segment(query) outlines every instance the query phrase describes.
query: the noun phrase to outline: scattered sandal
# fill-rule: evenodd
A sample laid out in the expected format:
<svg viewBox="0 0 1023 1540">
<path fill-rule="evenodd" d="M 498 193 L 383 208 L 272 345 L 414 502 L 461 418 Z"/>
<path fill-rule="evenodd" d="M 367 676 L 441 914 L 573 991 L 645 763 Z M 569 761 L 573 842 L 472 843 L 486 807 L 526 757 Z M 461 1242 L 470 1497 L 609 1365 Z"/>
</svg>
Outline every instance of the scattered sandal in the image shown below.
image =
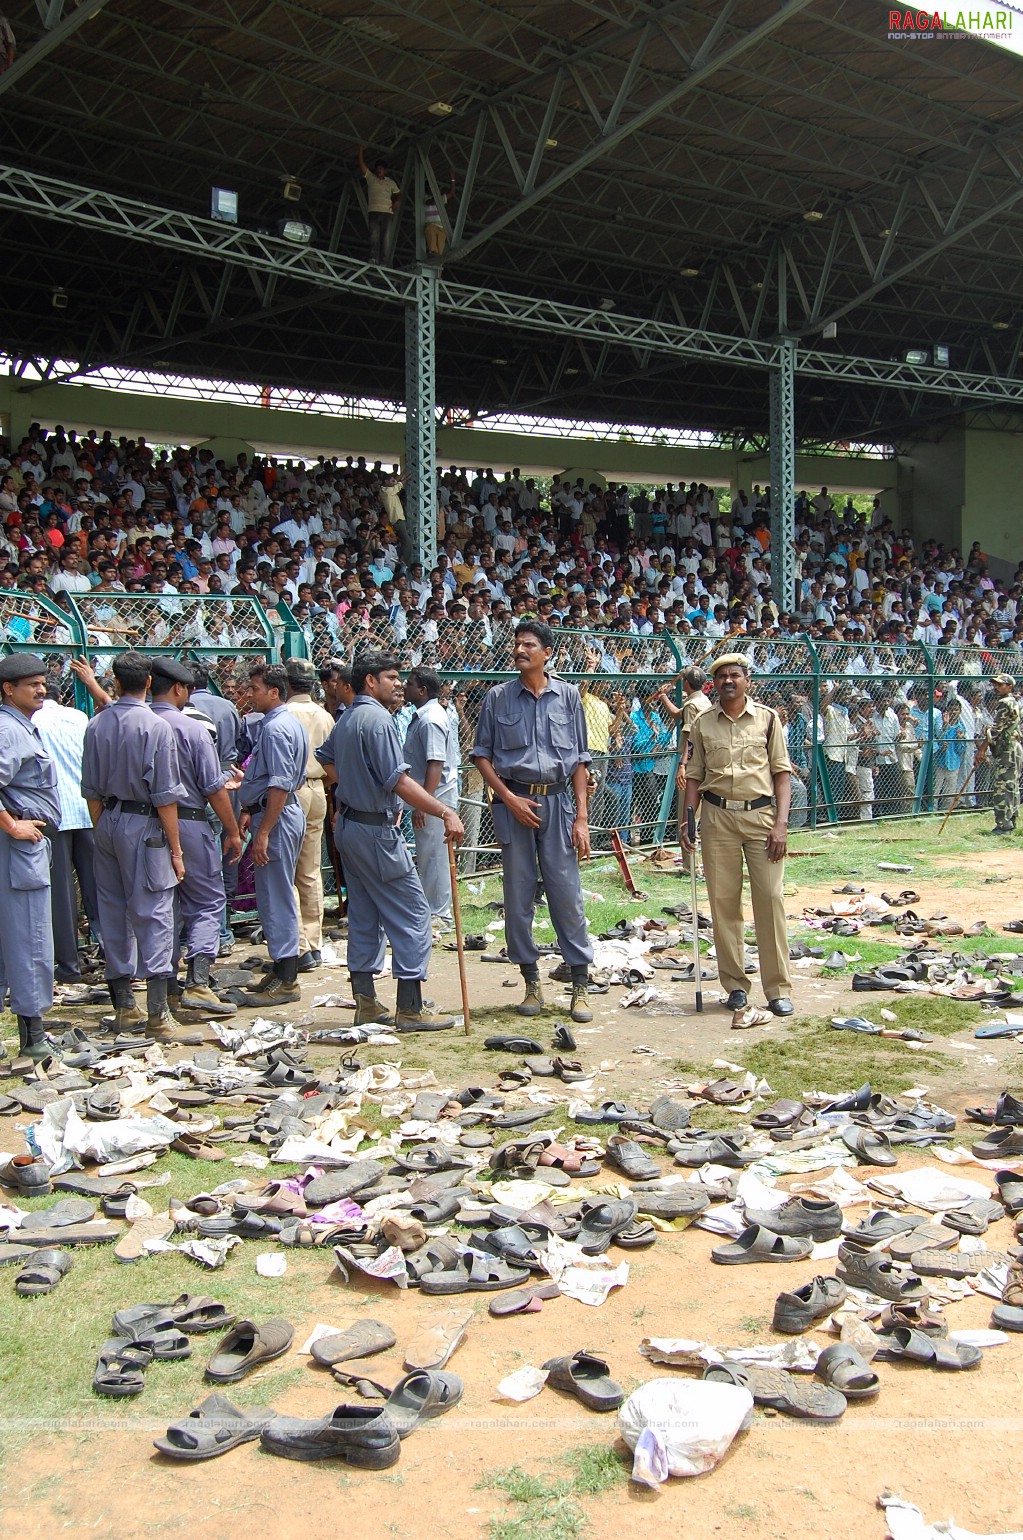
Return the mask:
<svg viewBox="0 0 1023 1540">
<path fill-rule="evenodd" d="M 941 1370 L 959 1371 L 979 1368 L 983 1356 L 980 1349 L 945 1338 L 936 1338 L 907 1326 L 898 1326 L 888 1335 L 882 1338 L 875 1357 L 888 1361 L 908 1361 Z"/>
<path fill-rule="evenodd" d="M 46 1294 L 52 1291 L 72 1266 L 72 1257 L 60 1249 L 38 1249 L 31 1260 L 22 1267 L 15 1279 L 15 1292 L 20 1295 L 31 1296 Z"/>
</svg>

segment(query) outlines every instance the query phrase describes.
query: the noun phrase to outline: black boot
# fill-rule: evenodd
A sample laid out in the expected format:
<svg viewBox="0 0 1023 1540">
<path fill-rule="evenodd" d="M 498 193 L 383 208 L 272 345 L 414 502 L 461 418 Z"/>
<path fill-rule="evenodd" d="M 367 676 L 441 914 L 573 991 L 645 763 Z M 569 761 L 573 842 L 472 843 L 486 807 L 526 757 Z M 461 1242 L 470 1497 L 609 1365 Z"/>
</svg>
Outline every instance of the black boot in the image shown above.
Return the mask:
<svg viewBox="0 0 1023 1540">
<path fill-rule="evenodd" d="M 49 1050 L 45 1040 L 45 1030 L 41 1016 L 19 1016 L 18 1020 L 20 1049 L 21 1054 L 37 1062 L 49 1056 Z"/>
<path fill-rule="evenodd" d="M 279 959 L 274 962 L 272 976 L 252 990 L 246 992 L 246 1005 L 271 1007 L 301 1001 L 301 992 L 297 984 L 298 970 L 298 955 L 288 958 Z"/>
<path fill-rule="evenodd" d="M 137 1032 L 146 1025 L 146 1018 L 136 1005 L 130 976 L 108 980 L 108 987 L 114 1008 L 114 1028 L 120 1032 Z"/>
<path fill-rule="evenodd" d="M 370 972 L 359 972 L 351 971 L 350 976 L 351 984 L 356 1003 L 354 1026 L 376 1024 L 393 1025 L 393 1019 L 383 1003 L 376 997 L 374 975 Z"/>
<path fill-rule="evenodd" d="M 402 1032 L 443 1030 L 455 1026 L 453 1017 L 432 1016 L 424 1012 L 422 989 L 422 981 L 399 979 L 397 983 L 397 1006 L 395 1014 L 395 1031 Z"/>
<path fill-rule="evenodd" d="M 146 982 L 147 994 L 147 1031 L 155 1036 L 164 1038 L 175 1035 L 177 1031 L 176 1025 L 168 1007 L 168 988 L 169 980 L 167 976 L 149 977 Z"/>
</svg>

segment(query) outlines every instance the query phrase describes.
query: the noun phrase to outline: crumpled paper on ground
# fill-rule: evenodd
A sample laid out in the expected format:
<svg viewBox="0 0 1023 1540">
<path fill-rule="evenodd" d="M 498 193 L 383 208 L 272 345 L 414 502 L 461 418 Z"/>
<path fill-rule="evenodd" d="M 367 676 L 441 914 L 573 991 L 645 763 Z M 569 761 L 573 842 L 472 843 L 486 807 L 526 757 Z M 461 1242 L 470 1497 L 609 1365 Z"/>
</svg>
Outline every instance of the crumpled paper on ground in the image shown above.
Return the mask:
<svg viewBox="0 0 1023 1540">
<path fill-rule="evenodd" d="M 40 1120 L 32 1126 L 32 1135 L 40 1155 L 54 1174 L 61 1174 L 89 1159 L 100 1163 L 116 1161 L 144 1152 L 165 1149 L 181 1133 L 181 1126 L 158 1114 L 148 1118 L 141 1118 L 134 1115 L 100 1123 L 87 1123 L 78 1113 L 71 1097 L 63 1097 L 44 1108 Z"/>
<path fill-rule="evenodd" d="M 12 1231 L 20 1228 L 29 1212 L 21 1210 L 15 1206 L 0 1202 L 0 1231 L 8 1230 Z M 12 1157 L 5 1152 L 0 1152 L 0 1163 L 4 1163 Z"/>
<path fill-rule="evenodd" d="M 225 1263 L 228 1252 L 241 1243 L 241 1237 L 234 1234 L 210 1238 L 191 1237 L 180 1243 L 173 1243 L 164 1239 L 154 1239 L 145 1242 L 146 1253 L 174 1251 L 182 1253 L 212 1270 L 222 1267 Z"/>
<path fill-rule="evenodd" d="M 725 1362 L 739 1362 L 762 1367 L 779 1367 L 801 1372 L 813 1372 L 821 1351 L 812 1340 L 799 1338 L 776 1344 L 758 1344 L 736 1348 L 719 1347 L 708 1342 L 684 1338 L 650 1337 L 642 1340 L 639 1351 L 641 1355 L 653 1362 L 679 1367 L 695 1368 Z"/>
<path fill-rule="evenodd" d="M 381 1281 L 393 1281 L 402 1291 L 408 1287 L 408 1274 L 404 1255 L 398 1247 L 391 1246 L 374 1258 L 356 1258 L 339 1245 L 334 1252 L 336 1264 L 346 1282 L 350 1281 L 350 1272 L 357 1272 Z"/>
<path fill-rule="evenodd" d="M 563 1294 L 581 1303 L 592 1306 L 598 1306 L 604 1303 L 613 1288 L 624 1287 L 629 1278 L 629 1264 L 623 1261 L 616 1266 L 603 1256 L 589 1256 L 577 1245 L 553 1234 L 549 1237 L 546 1249 L 539 1253 L 553 1279 Z"/>
<path fill-rule="evenodd" d="M 533 1398 L 541 1392 L 547 1380 L 549 1371 L 531 1366 L 524 1366 L 504 1378 L 497 1386 L 497 1394 L 505 1399 L 518 1403 L 522 1403 Z"/>
<path fill-rule="evenodd" d="M 998 1534 L 981 1534 L 961 1528 L 951 1518 L 932 1525 L 927 1523 L 921 1510 L 898 1495 L 885 1492 L 878 1497 L 878 1505 L 884 1509 L 888 1532 L 892 1540 L 1023 1540 L 1023 1531 L 1005 1532 Z"/>
<path fill-rule="evenodd" d="M 884 1194 L 890 1190 L 914 1205 L 934 1213 L 956 1208 L 973 1199 L 989 1199 L 991 1195 L 987 1186 L 933 1167 L 921 1167 L 906 1172 L 871 1178 L 871 1189 Z"/>
<path fill-rule="evenodd" d="M 856 1164 L 856 1156 L 843 1144 L 833 1140 L 827 1140 L 820 1144 L 782 1154 L 783 1142 L 775 1144 L 777 1152 L 757 1156 L 757 1165 L 768 1171 L 779 1175 L 809 1172 L 827 1167 L 852 1166 Z"/>
<path fill-rule="evenodd" d="M 308 1035 L 289 1023 L 263 1018 L 257 1018 L 241 1027 L 228 1026 L 219 1021 L 212 1021 L 211 1025 L 222 1046 L 232 1053 L 252 1054 L 267 1051 L 270 1047 L 287 1046 L 304 1046 Z"/>
<path fill-rule="evenodd" d="M 532 1208 L 548 1198 L 556 1199 L 558 1193 L 564 1191 L 553 1187 L 541 1180 L 532 1181 L 515 1179 L 495 1181 L 490 1184 L 490 1192 L 499 1203 L 522 1209 Z"/>
<path fill-rule="evenodd" d="M 836 1202 L 843 1208 L 868 1204 L 873 1201 L 870 1191 L 844 1168 L 839 1166 L 828 1176 L 810 1181 L 794 1182 L 790 1185 L 790 1193 L 803 1194 Z"/>
<path fill-rule="evenodd" d="M 710 1232 L 735 1238 L 748 1228 L 749 1223 L 745 1211 L 746 1207 L 753 1209 L 774 1210 L 781 1207 L 787 1200 L 789 1195 L 785 1191 L 776 1190 L 761 1179 L 761 1175 L 752 1168 L 747 1168 L 739 1175 L 735 1201 L 715 1206 L 700 1213 L 694 1221 L 695 1225 Z"/>
</svg>

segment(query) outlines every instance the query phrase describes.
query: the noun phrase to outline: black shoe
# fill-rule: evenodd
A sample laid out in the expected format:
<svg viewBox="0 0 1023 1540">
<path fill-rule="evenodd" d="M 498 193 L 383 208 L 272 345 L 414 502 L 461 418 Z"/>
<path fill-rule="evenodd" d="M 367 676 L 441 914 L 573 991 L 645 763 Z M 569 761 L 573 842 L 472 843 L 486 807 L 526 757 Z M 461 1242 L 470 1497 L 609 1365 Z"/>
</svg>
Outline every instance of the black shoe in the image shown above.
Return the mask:
<svg viewBox="0 0 1023 1540">
<path fill-rule="evenodd" d="M 322 952 L 318 949 L 313 949 L 311 952 L 311 956 L 315 967 L 318 968 L 322 966 Z"/>
<path fill-rule="evenodd" d="M 311 951 L 307 951 L 298 958 L 297 968 L 299 973 L 309 973 L 316 970 L 316 965 Z"/>
<path fill-rule="evenodd" d="M 780 997 L 768 1002 L 768 1009 L 775 1015 L 781 1017 L 791 1016 L 794 1012 L 794 1007 L 792 1001 L 787 997 Z"/>
<path fill-rule="evenodd" d="M 725 1002 L 725 1008 L 733 1012 L 745 1009 L 748 1005 L 748 996 L 745 990 L 737 989 L 730 992 Z"/>
</svg>

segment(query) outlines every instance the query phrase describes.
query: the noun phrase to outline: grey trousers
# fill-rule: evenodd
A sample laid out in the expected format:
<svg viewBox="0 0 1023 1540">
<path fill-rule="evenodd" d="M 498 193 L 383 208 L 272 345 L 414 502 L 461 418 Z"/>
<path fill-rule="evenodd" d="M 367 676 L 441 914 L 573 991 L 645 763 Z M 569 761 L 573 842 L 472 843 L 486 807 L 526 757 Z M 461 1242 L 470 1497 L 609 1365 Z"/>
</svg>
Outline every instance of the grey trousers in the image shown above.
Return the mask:
<svg viewBox="0 0 1023 1540">
<path fill-rule="evenodd" d="M 217 834 L 209 821 L 179 820 L 179 831 L 185 867 L 185 877 L 175 890 L 175 935 L 174 958 L 176 964 L 181 948 L 182 933 L 184 938 L 184 954 L 187 960 L 196 956 L 217 957 L 219 948 L 221 916 L 225 901 L 221 850 Z"/>
<path fill-rule="evenodd" d="M 137 966 L 142 977 L 171 976 L 174 941 L 174 899 L 177 883 L 162 826 L 157 818 L 125 813 L 116 808 L 104 810 L 94 832 L 94 864 L 99 922 L 102 931 L 106 979 L 135 976 Z"/>
<path fill-rule="evenodd" d="M 591 963 L 594 953 L 587 932 L 577 854 L 572 845 L 572 827 L 576 812 L 574 799 L 567 791 L 550 796 L 537 797 L 542 826 L 536 831 L 517 823 L 503 802 L 495 798 L 492 809 L 495 831 L 501 846 L 506 942 L 509 960 L 520 966 L 535 965 L 540 954 L 532 934 L 537 876 L 543 882 L 551 918 L 563 958 L 570 967 Z"/>
<path fill-rule="evenodd" d="M 50 845 L 47 839 L 36 842 L 15 840 L 0 832 L 0 972 L 5 976 L 10 993 L 10 1009 L 14 1014 L 32 1017 L 43 1015 L 53 1004 L 53 941 L 50 908 Z"/>
<path fill-rule="evenodd" d="M 297 801 L 289 801 L 285 805 L 277 822 L 271 831 L 268 843 L 269 863 L 264 866 L 254 866 L 256 901 L 260 922 L 271 959 L 275 961 L 299 956 L 299 915 L 294 883 L 297 864 L 305 832 L 305 817 Z M 252 814 L 251 826 L 253 837 L 257 833 L 265 814 L 262 810 Z"/>
<path fill-rule="evenodd" d="M 74 879 L 76 875 L 83 906 L 90 925 L 99 939 L 101 933 L 98 918 L 94 864 L 94 831 L 90 828 L 62 831 L 52 838 L 51 879 L 50 898 L 55 967 L 66 976 L 80 976 L 78 949 L 78 910 Z"/>
<path fill-rule="evenodd" d="M 440 818 L 426 815 L 424 827 L 415 830 L 415 864 L 431 915 L 436 915 L 448 923 L 452 922 L 451 876 L 448 850 L 443 823 Z"/>
<path fill-rule="evenodd" d="M 378 973 L 385 962 L 385 937 L 391 946 L 394 978 L 426 980 L 432 944 L 431 912 L 407 845 L 396 826 L 363 826 L 339 815 L 334 826 L 335 841 L 343 863 L 348 893 L 348 967 L 351 972 Z"/>
</svg>

